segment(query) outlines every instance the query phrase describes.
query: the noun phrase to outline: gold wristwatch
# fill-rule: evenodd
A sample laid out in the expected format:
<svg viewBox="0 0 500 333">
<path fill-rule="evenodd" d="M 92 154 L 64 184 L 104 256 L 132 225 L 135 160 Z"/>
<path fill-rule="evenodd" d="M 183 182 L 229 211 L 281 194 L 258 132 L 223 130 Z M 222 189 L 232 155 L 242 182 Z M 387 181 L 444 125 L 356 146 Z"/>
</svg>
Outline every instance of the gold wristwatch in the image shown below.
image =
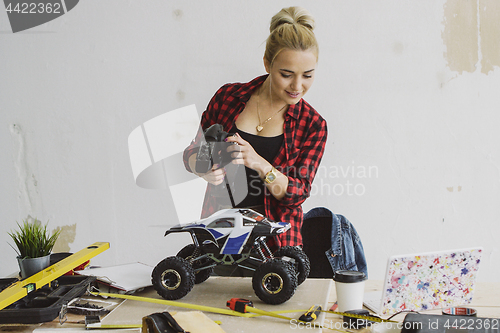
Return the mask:
<svg viewBox="0 0 500 333">
<path fill-rule="evenodd" d="M 276 180 L 277 176 L 277 171 L 273 166 L 272 168 L 265 176 L 264 181 L 265 183 L 270 184 Z"/>
</svg>

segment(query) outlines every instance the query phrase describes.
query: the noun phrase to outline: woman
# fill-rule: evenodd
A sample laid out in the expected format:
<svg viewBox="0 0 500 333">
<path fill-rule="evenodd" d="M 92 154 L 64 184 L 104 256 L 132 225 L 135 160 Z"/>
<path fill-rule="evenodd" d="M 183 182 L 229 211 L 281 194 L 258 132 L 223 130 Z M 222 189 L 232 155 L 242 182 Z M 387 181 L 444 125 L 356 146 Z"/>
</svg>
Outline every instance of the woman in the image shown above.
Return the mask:
<svg viewBox="0 0 500 333">
<path fill-rule="evenodd" d="M 272 18 L 264 56 L 264 64 L 267 74 L 256 78 L 248 83 L 227 84 L 220 88 L 211 100 L 201 119 L 201 127 L 204 131 L 213 124 L 221 124 L 225 130 L 236 134 L 227 138 L 227 142 L 236 144 L 227 149 L 234 159 L 233 164 L 244 165 L 247 171 L 248 195 L 236 207 L 261 206 L 264 214 L 273 221 L 291 222 L 291 230 L 281 235 L 272 246 L 302 246 L 300 230 L 303 219 L 302 204 L 309 195 L 312 182 L 324 151 L 327 137 L 327 123 L 303 98 L 313 83 L 318 56 L 318 45 L 313 32 L 314 20 L 307 11 L 299 7 L 291 7 L 283 9 Z M 215 164 L 208 173 L 198 175 L 209 182 L 203 208 L 203 217 L 208 216 L 220 208 L 214 195 L 215 187 L 224 181 L 225 169 Z M 184 152 L 184 162 L 188 171 L 193 172 L 195 168 L 197 148 L 201 134 L 197 138 Z"/>
</svg>

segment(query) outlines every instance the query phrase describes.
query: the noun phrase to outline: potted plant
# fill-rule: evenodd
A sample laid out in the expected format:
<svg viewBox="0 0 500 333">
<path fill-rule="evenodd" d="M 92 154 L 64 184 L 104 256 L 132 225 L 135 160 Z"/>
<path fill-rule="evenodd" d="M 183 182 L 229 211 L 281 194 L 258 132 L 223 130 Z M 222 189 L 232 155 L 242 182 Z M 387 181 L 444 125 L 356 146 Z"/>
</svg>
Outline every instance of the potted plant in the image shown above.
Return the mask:
<svg viewBox="0 0 500 333">
<path fill-rule="evenodd" d="M 8 233 L 16 244 L 17 250 L 13 247 L 18 254 L 18 261 L 21 272 L 21 278 L 26 278 L 40 271 L 49 266 L 50 260 L 50 254 L 56 241 L 60 234 L 60 230 L 54 231 L 51 236 L 47 228 L 47 224 L 43 225 L 39 220 L 35 219 L 36 220 L 24 220 L 22 224 L 17 223 L 19 230 Z"/>
</svg>

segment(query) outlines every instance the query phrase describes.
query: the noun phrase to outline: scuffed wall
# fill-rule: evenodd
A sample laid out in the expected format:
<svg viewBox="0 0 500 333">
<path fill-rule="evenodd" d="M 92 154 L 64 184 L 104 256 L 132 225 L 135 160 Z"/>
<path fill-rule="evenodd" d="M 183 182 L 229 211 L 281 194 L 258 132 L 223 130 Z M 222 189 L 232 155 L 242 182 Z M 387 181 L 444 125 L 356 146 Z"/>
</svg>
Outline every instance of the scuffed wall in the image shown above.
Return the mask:
<svg viewBox="0 0 500 333">
<path fill-rule="evenodd" d="M 500 2 L 496 0 L 478 0 L 474 1 L 452 0 L 447 0 L 444 6 L 444 29 L 442 35 L 446 47 L 445 58 L 450 69 L 461 73 L 464 71 L 474 73 L 478 67 L 484 75 L 494 70 L 495 66 L 500 66 Z"/>
<path fill-rule="evenodd" d="M 19 124 L 11 124 L 9 129 L 11 134 L 13 147 L 13 153 L 12 159 L 14 167 L 16 171 L 18 187 L 17 195 L 18 207 L 28 212 L 28 214 L 33 214 L 44 211 L 43 210 L 42 202 L 38 186 L 36 164 L 36 152 L 26 146 L 26 134 Z"/>
<path fill-rule="evenodd" d="M 480 19 L 479 26 L 480 26 L 479 31 L 481 42 L 481 53 L 482 57 L 481 62 L 481 72 L 487 74 L 491 72 L 496 68 L 500 66 L 500 2 L 496 0 L 479 0 L 479 15 Z"/>
<path fill-rule="evenodd" d="M 194 104 L 201 112 L 217 89 L 226 82 L 244 82 L 264 73 L 262 58 L 270 18 L 289 2 L 216 0 L 162 1 L 85 0 L 62 17 L 23 33 L 10 34 L 6 12 L 0 9 L 0 254 L 0 277 L 14 273 L 18 266 L 6 232 L 29 215 L 49 224 L 49 228 L 63 230 L 55 250 L 75 252 L 97 241 L 110 241 L 111 248 L 92 260 L 92 265 L 112 265 L 138 261 L 153 265 L 190 241 L 189 235 L 163 237 L 165 230 L 179 221 L 171 191 L 142 189 L 135 184 L 127 144 L 130 133 L 140 125 L 168 111 Z M 382 279 L 389 255 L 481 246 L 486 250 L 479 277 L 483 281 L 500 281 L 500 248 L 498 244 L 500 205 L 500 117 L 499 4 L 498 0 L 318 1 L 299 0 L 293 3 L 307 8 L 316 18 L 320 55 L 315 82 L 305 98 L 328 121 L 329 135 L 326 151 L 310 198 L 304 203 L 305 210 L 321 205 L 347 217 L 354 224 L 363 241 L 371 279 Z M 192 196 L 185 195 L 185 210 L 192 210 Z"/>
</svg>

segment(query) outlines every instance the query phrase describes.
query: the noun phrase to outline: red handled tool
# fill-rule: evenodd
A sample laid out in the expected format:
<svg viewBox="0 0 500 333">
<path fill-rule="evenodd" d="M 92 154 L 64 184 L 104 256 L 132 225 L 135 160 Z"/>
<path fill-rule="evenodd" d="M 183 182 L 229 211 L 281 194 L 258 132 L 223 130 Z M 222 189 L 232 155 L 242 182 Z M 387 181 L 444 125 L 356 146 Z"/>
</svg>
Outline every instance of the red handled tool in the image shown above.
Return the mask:
<svg viewBox="0 0 500 333">
<path fill-rule="evenodd" d="M 282 319 L 290 320 L 293 318 L 282 316 L 273 312 L 266 311 L 257 309 L 253 307 L 253 302 L 249 300 L 241 298 L 231 298 L 226 304 L 230 309 L 237 312 L 246 313 L 250 312 L 262 315 L 274 317 Z"/>
<path fill-rule="evenodd" d="M 228 301 L 227 300 L 226 306 L 230 308 L 232 310 L 243 313 L 247 313 L 246 307 L 248 306 L 253 307 L 253 302 L 249 300 L 241 298 L 233 298 Z"/>
</svg>

